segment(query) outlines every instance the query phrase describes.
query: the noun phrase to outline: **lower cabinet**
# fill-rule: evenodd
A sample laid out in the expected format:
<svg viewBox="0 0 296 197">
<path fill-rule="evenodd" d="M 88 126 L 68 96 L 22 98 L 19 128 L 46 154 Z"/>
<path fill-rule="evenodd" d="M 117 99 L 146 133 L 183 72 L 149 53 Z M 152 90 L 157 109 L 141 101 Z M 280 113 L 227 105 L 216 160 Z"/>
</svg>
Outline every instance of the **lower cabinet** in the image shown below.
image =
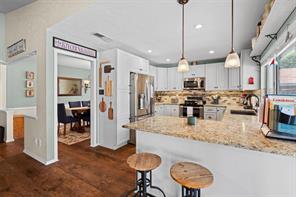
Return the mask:
<svg viewBox="0 0 296 197">
<path fill-rule="evenodd" d="M 226 107 L 214 106 L 205 106 L 204 109 L 204 119 L 207 120 L 214 120 L 221 121 L 223 119 L 224 113 L 226 109 Z"/>
<path fill-rule="evenodd" d="M 173 105 L 169 104 L 165 105 L 164 103 L 163 105 L 159 104 L 161 105 L 156 105 L 155 108 L 155 113 L 156 115 L 167 116 L 173 116 L 178 117 L 179 115 L 179 105 Z"/>
</svg>

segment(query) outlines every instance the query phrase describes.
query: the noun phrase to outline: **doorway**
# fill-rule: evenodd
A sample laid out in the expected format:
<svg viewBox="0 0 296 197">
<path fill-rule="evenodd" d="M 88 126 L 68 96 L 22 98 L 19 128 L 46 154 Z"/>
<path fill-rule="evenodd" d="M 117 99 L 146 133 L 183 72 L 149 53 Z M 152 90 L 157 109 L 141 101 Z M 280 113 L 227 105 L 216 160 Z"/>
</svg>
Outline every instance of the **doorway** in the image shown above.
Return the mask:
<svg viewBox="0 0 296 197">
<path fill-rule="evenodd" d="M 96 94 L 96 86 L 97 88 L 96 79 L 96 59 L 89 57 L 58 49 L 54 49 L 54 94 L 54 131 L 55 155 L 58 156 L 58 147 L 59 135 L 64 135 L 76 133 L 78 138 L 82 137 L 82 140 L 87 137 L 87 131 L 89 132 L 90 146 L 95 147 L 98 143 L 97 128 L 96 119 L 97 115 Z M 63 103 L 65 115 L 67 119 L 66 121 L 59 120 L 58 117 L 61 113 L 60 109 L 61 105 Z"/>
</svg>

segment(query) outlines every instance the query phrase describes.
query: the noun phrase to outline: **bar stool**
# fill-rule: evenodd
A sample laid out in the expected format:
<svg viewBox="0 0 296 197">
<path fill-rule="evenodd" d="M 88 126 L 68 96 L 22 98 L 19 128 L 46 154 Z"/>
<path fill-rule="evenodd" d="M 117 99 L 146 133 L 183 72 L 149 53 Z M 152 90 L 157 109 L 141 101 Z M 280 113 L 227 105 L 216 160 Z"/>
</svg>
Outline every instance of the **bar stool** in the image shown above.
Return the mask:
<svg viewBox="0 0 296 197">
<path fill-rule="evenodd" d="M 130 156 L 127 160 L 129 167 L 135 170 L 136 170 L 136 188 L 128 192 L 126 196 L 128 197 L 132 192 L 134 196 L 138 195 L 140 197 L 153 197 L 155 196 L 147 192 L 147 188 L 155 189 L 160 191 L 164 197 L 166 197 L 164 193 L 159 187 L 155 186 L 152 185 L 152 170 L 156 169 L 161 163 L 161 158 L 157 155 L 150 153 L 138 153 Z M 140 178 L 138 180 L 138 174 L 140 174 Z M 148 173 L 149 174 L 149 178 L 147 178 Z"/>
<path fill-rule="evenodd" d="M 178 183 L 183 186 L 182 187 L 182 197 L 200 197 L 201 195 L 201 189 L 208 187 L 213 183 L 213 179 L 214 179 L 212 174 L 209 170 L 202 166 L 198 164 L 190 162 L 181 162 L 173 165 L 170 170 L 171 177 Z"/>
</svg>

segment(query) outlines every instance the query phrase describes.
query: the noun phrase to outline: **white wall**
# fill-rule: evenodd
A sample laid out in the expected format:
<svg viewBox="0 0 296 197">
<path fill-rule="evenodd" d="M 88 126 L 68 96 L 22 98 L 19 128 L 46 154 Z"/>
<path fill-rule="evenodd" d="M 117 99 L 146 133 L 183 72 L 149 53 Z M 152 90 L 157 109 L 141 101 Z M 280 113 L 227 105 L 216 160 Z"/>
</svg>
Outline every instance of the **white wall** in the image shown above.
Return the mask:
<svg viewBox="0 0 296 197">
<path fill-rule="evenodd" d="M 27 47 L 27 52 L 37 51 L 37 65 L 38 69 L 37 94 L 37 118 L 26 118 L 25 123 L 25 140 L 24 144 L 25 148 L 25 152 L 41 162 L 47 164 L 55 160 L 54 154 L 53 129 L 53 119 L 52 115 L 53 95 L 53 83 L 52 81 L 53 71 L 45 68 L 53 65 L 53 64 L 46 66 L 48 61 L 52 63 L 53 60 L 46 59 L 47 34 L 47 30 L 49 27 L 71 15 L 77 13 L 91 5 L 96 1 L 92 0 L 74 0 L 76 1 L 68 0 L 61 1 L 59 0 L 38 0 L 31 4 L 6 14 L 6 47 L 22 38 L 26 39 Z M 22 55 L 20 54 L 6 61 L 10 61 Z"/>
<path fill-rule="evenodd" d="M 0 62 L 5 60 L 5 15 L 1 13 L 0 14 Z"/>
</svg>

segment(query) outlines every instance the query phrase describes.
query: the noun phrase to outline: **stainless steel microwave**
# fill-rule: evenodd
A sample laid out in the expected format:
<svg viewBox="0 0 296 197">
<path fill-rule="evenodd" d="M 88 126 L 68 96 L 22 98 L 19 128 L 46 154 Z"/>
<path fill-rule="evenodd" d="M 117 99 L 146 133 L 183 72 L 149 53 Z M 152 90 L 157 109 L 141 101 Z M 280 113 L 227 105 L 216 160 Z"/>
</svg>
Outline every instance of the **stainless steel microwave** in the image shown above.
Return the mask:
<svg viewBox="0 0 296 197">
<path fill-rule="evenodd" d="M 185 78 L 183 82 L 183 89 L 190 90 L 205 90 L 205 78 L 201 77 L 196 77 L 192 78 Z"/>
</svg>

